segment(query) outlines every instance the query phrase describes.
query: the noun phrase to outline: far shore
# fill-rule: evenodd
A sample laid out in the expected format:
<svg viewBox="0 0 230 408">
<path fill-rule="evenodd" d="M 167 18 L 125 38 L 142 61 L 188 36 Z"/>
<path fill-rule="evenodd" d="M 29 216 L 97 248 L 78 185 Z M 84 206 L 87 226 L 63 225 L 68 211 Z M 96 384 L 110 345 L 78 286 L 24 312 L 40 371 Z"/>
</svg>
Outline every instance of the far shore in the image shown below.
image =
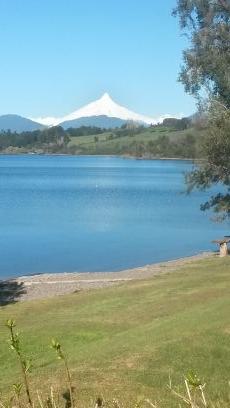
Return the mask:
<svg viewBox="0 0 230 408">
<path fill-rule="evenodd" d="M 143 156 L 136 156 L 121 154 L 122 155 L 114 154 L 81 154 L 59 153 L 47 153 L 25 152 L 0 152 L 0 156 L 53 156 L 86 157 L 105 157 L 118 158 L 134 160 L 162 160 L 189 161 L 193 162 L 202 161 L 205 159 L 189 158 L 173 157 L 169 157 Z"/>
<path fill-rule="evenodd" d="M 203 252 L 203 253 L 189 257 L 179 258 L 179 259 L 163 262 L 125 270 L 117 272 L 97 272 L 81 273 L 77 272 L 71 273 L 65 273 L 43 274 L 28 276 L 24 276 L 4 281 L 7 291 L 7 284 L 14 284 L 19 286 L 21 294 L 17 299 L 17 301 L 23 301 L 39 299 L 43 299 L 56 296 L 78 292 L 83 290 L 98 289 L 131 281 L 150 278 L 160 274 L 172 272 L 200 260 L 216 256 L 216 254 L 212 252 Z"/>
</svg>

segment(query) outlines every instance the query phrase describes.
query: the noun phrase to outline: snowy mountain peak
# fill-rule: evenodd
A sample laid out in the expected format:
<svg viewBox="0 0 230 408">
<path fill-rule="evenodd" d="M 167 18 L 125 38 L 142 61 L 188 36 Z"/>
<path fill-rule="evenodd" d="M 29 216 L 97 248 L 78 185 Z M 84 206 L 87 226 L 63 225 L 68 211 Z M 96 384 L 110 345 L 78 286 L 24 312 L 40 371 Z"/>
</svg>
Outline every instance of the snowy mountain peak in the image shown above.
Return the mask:
<svg viewBox="0 0 230 408">
<path fill-rule="evenodd" d="M 102 97 L 98 100 L 107 101 L 111 101 L 112 99 L 108 93 L 107 92 L 102 95 Z"/>
<path fill-rule="evenodd" d="M 134 112 L 115 102 L 113 100 L 107 92 L 98 99 L 71 113 L 70 114 L 60 118 L 55 118 L 51 117 L 45 118 L 39 118 L 33 119 L 42 124 L 49 126 L 53 126 L 62 125 L 62 123 L 67 122 L 78 119 L 85 118 L 104 116 L 111 118 L 115 118 L 120 119 L 126 121 L 132 121 L 148 125 L 157 123 L 163 120 L 164 117 L 168 117 L 169 115 L 162 116 L 161 118 L 154 119 Z"/>
<path fill-rule="evenodd" d="M 129 110 L 113 101 L 108 93 L 104 93 L 101 98 L 97 99 L 96 101 L 92 102 L 81 108 L 64 117 L 57 120 L 56 124 L 60 124 L 63 122 L 79 119 L 80 118 L 96 116 L 104 116 L 122 119 L 123 120 L 132 120 L 138 122 L 149 124 L 154 123 L 154 120 L 151 118 L 143 116 Z"/>
</svg>

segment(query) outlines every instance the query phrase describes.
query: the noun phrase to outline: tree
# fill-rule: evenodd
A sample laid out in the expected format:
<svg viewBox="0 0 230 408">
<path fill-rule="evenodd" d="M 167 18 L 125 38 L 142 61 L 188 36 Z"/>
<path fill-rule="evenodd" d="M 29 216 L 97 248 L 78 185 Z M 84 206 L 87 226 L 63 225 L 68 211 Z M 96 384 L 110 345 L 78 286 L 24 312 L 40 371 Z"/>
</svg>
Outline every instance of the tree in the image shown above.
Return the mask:
<svg viewBox="0 0 230 408">
<path fill-rule="evenodd" d="M 162 125 L 163 126 L 171 128 L 177 130 L 184 130 L 191 126 L 191 122 L 189 118 L 183 117 L 185 118 L 180 119 L 174 118 L 167 118 L 163 120 Z"/>
<path fill-rule="evenodd" d="M 184 64 L 178 79 L 184 84 L 186 91 L 196 97 L 200 107 L 205 112 L 207 119 L 207 134 L 204 140 L 203 147 L 204 160 L 186 177 L 189 192 L 195 188 L 208 189 L 214 185 L 218 185 L 219 193 L 215 194 L 205 203 L 201 206 L 201 210 L 212 209 L 223 218 L 230 216 L 230 0 L 177 0 L 177 6 L 172 14 L 179 17 L 181 27 L 189 37 L 191 45 L 183 54 Z"/>
</svg>

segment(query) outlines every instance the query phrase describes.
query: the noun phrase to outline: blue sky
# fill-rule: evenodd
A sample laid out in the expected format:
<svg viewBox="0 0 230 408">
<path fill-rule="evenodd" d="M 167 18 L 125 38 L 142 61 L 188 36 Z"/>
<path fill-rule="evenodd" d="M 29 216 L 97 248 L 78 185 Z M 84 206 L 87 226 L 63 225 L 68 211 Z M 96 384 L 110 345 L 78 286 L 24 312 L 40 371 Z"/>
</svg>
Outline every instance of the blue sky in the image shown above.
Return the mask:
<svg viewBox="0 0 230 408">
<path fill-rule="evenodd" d="M 15 113 L 25 116 L 57 116 L 64 115 L 101 96 L 104 92 L 108 92 L 116 101 L 139 113 L 153 117 L 162 114 L 192 114 L 195 109 L 195 103 L 192 97 L 185 94 L 183 86 L 177 82 L 178 75 L 182 61 L 182 50 L 188 45 L 185 37 L 181 35 L 177 20 L 171 16 L 171 11 L 177 0 L 64 0 L 0 0 L 0 56 L 1 60 L 0 79 L 0 114 Z"/>
</svg>

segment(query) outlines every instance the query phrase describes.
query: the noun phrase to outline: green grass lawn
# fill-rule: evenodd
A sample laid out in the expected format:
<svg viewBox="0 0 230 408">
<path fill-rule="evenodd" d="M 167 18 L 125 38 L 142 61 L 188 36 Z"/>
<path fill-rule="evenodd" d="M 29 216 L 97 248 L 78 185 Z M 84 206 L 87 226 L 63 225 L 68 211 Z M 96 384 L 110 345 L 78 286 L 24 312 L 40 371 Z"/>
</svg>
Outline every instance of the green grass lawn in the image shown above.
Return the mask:
<svg viewBox="0 0 230 408">
<path fill-rule="evenodd" d="M 0 331 L 0 358 L 1 366 L 0 389 L 5 393 L 12 383 L 18 382 L 20 378 L 20 371 L 13 351 L 10 351 L 7 342 L 8 333 L 4 323 L 7 318 L 15 318 L 22 335 L 25 352 L 33 361 L 33 369 L 31 379 L 34 389 L 48 389 L 49 385 L 64 386 L 62 362 L 58 361 L 53 351 L 49 346 L 52 337 L 57 338 L 61 343 L 68 357 L 74 382 L 79 400 L 84 401 L 97 396 L 116 397 L 124 402 L 129 401 L 129 405 L 139 397 L 144 396 L 160 402 L 160 407 L 178 406 L 178 402 L 167 389 L 168 376 L 170 372 L 174 384 L 183 389 L 183 377 L 191 368 L 207 383 L 206 392 L 214 402 L 221 398 L 226 401 L 229 393 L 230 367 L 230 258 L 220 259 L 215 258 L 196 262 L 177 272 L 163 274 L 152 279 L 127 283 L 120 286 L 78 293 L 46 300 L 25 302 L 9 305 L 0 309 L 1 326 Z"/>
</svg>

